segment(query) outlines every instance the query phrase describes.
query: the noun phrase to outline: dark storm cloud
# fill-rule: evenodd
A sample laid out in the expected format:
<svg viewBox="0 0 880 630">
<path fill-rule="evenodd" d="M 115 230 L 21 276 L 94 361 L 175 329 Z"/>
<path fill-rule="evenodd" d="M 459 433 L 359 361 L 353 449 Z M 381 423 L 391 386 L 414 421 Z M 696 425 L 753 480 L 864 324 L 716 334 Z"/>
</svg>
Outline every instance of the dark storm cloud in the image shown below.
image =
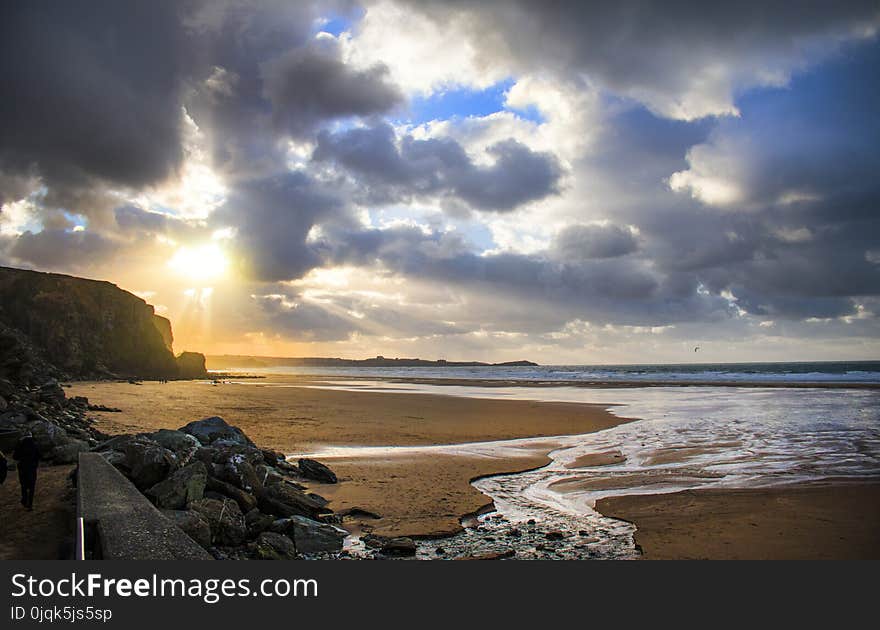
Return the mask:
<svg viewBox="0 0 880 630">
<path fill-rule="evenodd" d="M 333 264 L 379 265 L 395 274 L 455 287 L 465 293 L 499 301 L 499 322 L 486 321 L 486 326 L 506 326 L 512 318 L 535 325 L 535 320 L 556 325 L 575 318 L 632 325 L 659 325 L 685 321 L 709 321 L 729 317 L 733 311 L 729 302 L 715 295 L 701 294 L 696 276 L 684 274 L 657 274 L 648 261 L 632 258 L 559 260 L 555 251 L 528 254 L 506 253 L 482 256 L 475 253 L 455 234 L 426 233 L 416 228 L 399 227 L 386 229 L 333 234 L 324 250 L 327 262 Z"/>
<path fill-rule="evenodd" d="M 388 82 L 388 72 L 385 66 L 378 65 L 365 70 L 354 69 L 343 63 L 337 45 L 326 43 L 293 50 L 263 65 L 264 92 L 272 104 L 273 118 L 277 126 L 294 136 L 308 136 L 319 123 L 326 119 L 376 115 L 387 112 L 403 101 L 400 90 Z"/>
<path fill-rule="evenodd" d="M 486 2 L 467 0 L 396 0 L 408 10 L 424 14 L 442 24 L 452 21 L 463 26 L 463 36 L 479 53 L 478 62 L 492 63 L 501 57 L 523 72 L 551 72 L 565 76 L 583 74 L 613 90 L 637 98 L 667 116 L 690 118 L 725 112 L 738 88 L 776 81 L 812 54 L 834 46 L 838 38 L 845 39 L 878 27 L 880 11 L 873 0 L 799 3 L 796 10 L 785 0 L 739 3 L 652 2 L 648 0 L 626 0 L 612 4 L 577 0 L 554 0 L 543 2 L 498 0 Z"/>
<path fill-rule="evenodd" d="M 353 11 L 353 2 L 279 2 L 230 3 L 217 7 L 208 2 L 197 17 L 198 47 L 203 72 L 197 87 L 186 102 L 198 125 L 206 130 L 212 149 L 214 163 L 231 177 L 261 177 L 284 168 L 283 136 L 307 138 L 323 125 L 336 119 L 382 114 L 397 105 L 403 97 L 389 81 L 381 64 L 367 69 L 355 69 L 343 63 L 337 43 L 326 38 L 316 40 L 313 31 L 316 19 L 329 12 L 344 15 Z"/>
<path fill-rule="evenodd" d="M 405 134 L 398 146 L 394 130 L 386 123 L 367 128 L 356 128 L 337 133 L 321 132 L 312 158 L 317 162 L 333 162 L 354 175 L 367 200 L 372 202 L 391 203 L 422 196 L 451 196 L 476 209 L 504 212 L 558 193 L 562 169 L 557 159 L 550 153 L 536 152 L 513 140 L 499 142 L 486 150 L 495 162 L 487 166 L 474 163 L 461 146 L 455 140 L 447 138 L 420 140 Z"/>
<path fill-rule="evenodd" d="M 0 73 L 4 86 L 4 97 L 0 101 L 0 168 L 8 172 L 39 174 L 56 194 L 62 195 L 64 189 L 88 187 L 98 181 L 136 187 L 162 180 L 173 173 L 182 159 L 180 136 L 183 76 L 185 72 L 184 33 L 180 18 L 188 3 L 167 1 L 129 2 L 100 1 L 84 3 L 37 1 L 3 3 L 0 15 Z"/>
<path fill-rule="evenodd" d="M 595 258 L 614 258 L 635 252 L 638 248 L 638 241 L 632 231 L 612 224 L 605 225 L 573 225 L 566 228 L 556 237 L 555 247 L 560 257 L 569 260 L 575 260 Z"/>
<path fill-rule="evenodd" d="M 307 242 L 310 230 L 319 223 L 344 216 L 345 206 L 340 200 L 319 188 L 306 176 L 300 173 L 288 173 L 259 180 L 242 181 L 231 191 L 224 207 L 216 211 L 213 220 L 218 224 L 237 228 L 236 248 L 244 263 L 244 271 L 253 278 L 268 281 L 286 280 L 298 278 L 321 263 L 320 258 L 313 245 Z"/>
<path fill-rule="evenodd" d="M 41 269 L 60 269 L 64 268 L 85 269 L 102 263 L 121 248 L 121 244 L 94 232 L 47 229 L 37 233 L 25 232 L 12 240 L 7 251 L 12 258 L 34 265 Z"/>
</svg>

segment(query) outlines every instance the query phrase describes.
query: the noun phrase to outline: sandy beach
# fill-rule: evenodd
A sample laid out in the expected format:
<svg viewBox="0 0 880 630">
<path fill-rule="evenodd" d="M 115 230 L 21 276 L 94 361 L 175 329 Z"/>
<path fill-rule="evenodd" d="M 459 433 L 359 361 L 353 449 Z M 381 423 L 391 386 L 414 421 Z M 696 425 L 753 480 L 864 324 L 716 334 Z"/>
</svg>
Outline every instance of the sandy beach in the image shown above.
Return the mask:
<svg viewBox="0 0 880 630">
<path fill-rule="evenodd" d="M 645 559 L 750 559 L 754 560 L 775 559 L 880 559 L 880 483 L 855 482 L 843 479 L 770 488 L 685 491 L 671 494 L 614 497 L 598 500 L 597 509 L 604 515 L 629 521 L 637 525 L 635 540 Z"/>
<path fill-rule="evenodd" d="M 87 396 L 91 402 L 121 409 L 121 413 L 94 412 L 96 427 L 108 433 L 130 433 L 177 427 L 193 420 L 215 414 L 238 426 L 260 446 L 292 454 L 310 453 L 327 446 L 425 446 L 590 433 L 625 422 L 598 405 L 467 398 L 427 394 L 352 392 L 270 385 L 267 380 L 214 386 L 199 381 L 145 382 L 140 385 L 113 382 L 75 383 L 67 394 Z M 423 454 L 390 458 L 336 458 L 328 461 L 341 479 L 337 486 L 315 484 L 313 490 L 330 500 L 334 511 L 356 506 L 377 513 L 381 519 L 367 521 L 378 535 L 436 536 L 459 530 L 459 518 L 486 505 L 489 499 L 468 483 L 475 477 L 534 468 L 546 464 L 553 443 L 543 443 L 540 448 L 527 445 L 502 457 Z M 287 376 L 271 378 L 271 383 L 290 385 L 316 384 L 313 379 Z"/>
<path fill-rule="evenodd" d="M 96 412 L 97 428 L 110 433 L 128 433 L 178 427 L 201 416 L 218 415 L 243 429 L 257 444 L 293 455 L 314 454 L 338 472 L 339 485 L 312 484 L 312 490 L 327 498 L 336 512 L 356 507 L 378 514 L 380 519 L 364 518 L 352 524 L 386 536 L 434 537 L 459 532 L 461 518 L 486 506 L 490 499 L 469 483 L 476 477 L 534 469 L 549 463 L 548 453 L 558 445 L 553 439 L 531 442 L 527 439 L 584 434 L 616 426 L 628 421 L 609 412 L 608 397 L 602 405 L 395 392 L 393 382 L 383 391 L 319 389 L 326 383 L 318 378 L 288 375 L 216 385 L 196 381 L 127 383 L 75 383 L 68 394 L 88 396 L 91 402 L 121 409 L 120 413 Z M 645 559 L 748 558 L 878 558 L 880 484 L 840 480 L 749 490 L 715 489 L 601 499 L 596 507 L 602 514 L 636 524 L 635 539 Z M 674 481 L 671 477 L 632 474 L 627 479 L 574 471 L 568 480 L 551 484 L 557 492 L 579 492 Z M 607 449 L 579 456 L 565 468 L 612 467 L 626 460 L 619 450 Z M 655 465 L 703 456 L 712 449 L 679 446 L 655 451 L 647 463 Z M 512 447 L 474 452 L 471 443 L 521 439 Z M 712 446 L 738 447 L 738 442 L 721 442 Z M 437 445 L 466 445 L 461 448 L 424 448 Z"/>
</svg>

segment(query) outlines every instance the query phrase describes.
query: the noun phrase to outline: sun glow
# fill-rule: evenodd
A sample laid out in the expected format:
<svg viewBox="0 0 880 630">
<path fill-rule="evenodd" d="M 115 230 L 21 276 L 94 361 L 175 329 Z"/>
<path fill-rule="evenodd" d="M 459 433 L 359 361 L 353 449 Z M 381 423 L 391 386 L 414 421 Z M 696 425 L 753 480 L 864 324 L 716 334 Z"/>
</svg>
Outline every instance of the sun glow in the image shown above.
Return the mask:
<svg viewBox="0 0 880 630">
<path fill-rule="evenodd" d="M 195 247 L 183 246 L 177 250 L 168 262 L 168 266 L 178 274 L 196 281 L 204 281 L 216 279 L 224 275 L 229 264 L 226 257 L 219 245 L 212 243 Z"/>
</svg>

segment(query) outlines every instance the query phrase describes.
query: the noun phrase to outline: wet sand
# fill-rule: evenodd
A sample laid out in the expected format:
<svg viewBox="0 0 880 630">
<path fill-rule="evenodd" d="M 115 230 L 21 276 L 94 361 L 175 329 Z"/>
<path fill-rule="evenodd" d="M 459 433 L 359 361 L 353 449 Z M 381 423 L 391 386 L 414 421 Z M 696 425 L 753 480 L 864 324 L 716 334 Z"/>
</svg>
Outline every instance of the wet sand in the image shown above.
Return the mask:
<svg viewBox="0 0 880 630">
<path fill-rule="evenodd" d="M 72 559 L 73 555 L 75 533 L 74 528 L 76 510 L 75 503 L 75 490 L 67 480 L 73 466 L 39 467 L 33 510 L 25 511 L 20 502 L 20 487 L 16 471 L 10 470 L 7 478 L 0 488 L 0 560 L 35 560 Z"/>
<path fill-rule="evenodd" d="M 316 381 L 302 377 L 273 377 L 267 380 L 214 386 L 200 382 L 142 383 L 76 383 L 67 394 L 87 396 L 91 402 L 121 409 L 121 413 L 92 412 L 97 428 L 109 433 L 129 433 L 179 427 L 192 420 L 215 414 L 238 426 L 259 445 L 291 454 L 309 453 L 327 446 L 427 446 L 587 433 L 614 426 L 626 420 L 610 414 L 603 405 L 466 398 L 425 394 L 321 390 L 299 387 L 273 387 L 270 383 L 308 384 Z M 489 499 L 470 485 L 470 480 L 479 476 L 530 469 L 546 464 L 553 444 L 545 444 L 539 449 L 526 446 L 502 457 L 449 454 L 417 455 L 385 458 L 361 457 L 326 460 L 340 478 L 339 485 L 314 485 L 313 490 L 331 500 L 334 511 L 356 506 L 380 514 L 382 519 L 363 521 L 378 534 L 427 536 L 447 534 L 459 530 L 459 518 L 484 506 Z"/>
<path fill-rule="evenodd" d="M 757 489 L 728 489 L 687 491 L 671 494 L 613 497 L 598 500 L 596 508 L 604 515 L 633 522 L 637 528 L 635 540 L 642 550 L 644 559 L 880 559 L 880 483 L 855 482 L 847 480 L 831 480 L 826 482 Z"/>
</svg>

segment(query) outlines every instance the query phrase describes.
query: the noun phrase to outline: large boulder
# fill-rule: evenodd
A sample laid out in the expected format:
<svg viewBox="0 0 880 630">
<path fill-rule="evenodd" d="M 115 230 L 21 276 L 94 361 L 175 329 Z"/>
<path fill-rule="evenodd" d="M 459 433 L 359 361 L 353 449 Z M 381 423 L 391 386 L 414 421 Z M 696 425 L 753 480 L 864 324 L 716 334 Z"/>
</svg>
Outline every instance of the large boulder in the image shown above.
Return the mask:
<svg viewBox="0 0 880 630">
<path fill-rule="evenodd" d="M 261 533 L 270 529 L 275 521 L 275 517 L 261 512 L 260 510 L 255 508 L 245 514 L 245 520 L 248 536 L 251 538 L 255 538 Z"/>
<path fill-rule="evenodd" d="M 280 533 L 284 533 L 293 539 L 297 552 L 301 554 L 321 553 L 328 552 L 333 553 L 341 550 L 345 539 L 348 533 L 343 529 L 308 518 L 300 516 L 294 516 L 278 520 L 273 525 L 272 530 Z"/>
<path fill-rule="evenodd" d="M 203 462 L 196 462 L 176 471 L 164 480 L 156 484 L 145 491 L 145 495 L 152 500 L 157 507 L 172 510 L 182 510 L 189 503 L 203 498 L 207 480 L 207 470 Z"/>
<path fill-rule="evenodd" d="M 210 526 L 202 517 L 199 513 L 193 510 L 162 510 L 162 513 L 197 543 L 201 546 L 206 549 L 211 546 L 212 538 Z"/>
<path fill-rule="evenodd" d="M 268 560 L 289 560 L 296 559 L 297 555 L 297 549 L 294 543 L 288 536 L 273 532 L 262 532 L 250 546 L 251 551 L 255 559 Z"/>
<path fill-rule="evenodd" d="M 127 445 L 142 436 L 128 434 L 124 434 L 122 435 L 117 435 L 102 442 L 93 449 L 98 452 L 104 452 L 115 451 L 124 453 Z"/>
<path fill-rule="evenodd" d="M 40 419 L 27 424 L 27 429 L 29 429 L 41 453 L 47 454 L 57 447 L 63 446 L 70 441 L 65 430 L 56 424 L 44 419 Z"/>
<path fill-rule="evenodd" d="M 150 438 L 161 446 L 168 449 L 176 454 L 179 459 L 190 459 L 192 455 L 201 445 L 195 436 L 177 430 L 161 429 L 152 433 L 146 434 L 146 437 Z"/>
<path fill-rule="evenodd" d="M 130 478 L 139 489 L 144 490 L 153 486 L 167 477 L 177 464 L 176 458 L 172 452 L 153 441 L 142 436 L 138 436 L 125 444 L 124 451 L 126 458 L 125 463 Z"/>
<path fill-rule="evenodd" d="M 235 501 L 243 513 L 246 513 L 253 509 L 257 506 L 257 499 L 252 495 L 237 487 L 209 475 L 205 489 L 231 499 Z"/>
<path fill-rule="evenodd" d="M 254 468 L 249 461 L 245 459 L 244 455 L 238 454 L 233 454 L 220 461 L 213 464 L 212 469 L 214 476 L 247 492 L 252 493 L 259 493 L 262 489 L 262 484 Z"/>
<path fill-rule="evenodd" d="M 71 439 L 65 444 L 57 446 L 50 451 L 47 458 L 57 464 L 70 464 L 78 462 L 79 453 L 89 451 L 91 446 L 84 440 Z"/>
<path fill-rule="evenodd" d="M 298 465 L 300 473 L 303 477 L 323 483 L 334 484 L 338 482 L 337 477 L 333 471 L 325 465 L 315 460 L 306 458 L 302 458 L 298 460 Z"/>
<path fill-rule="evenodd" d="M 216 442 L 221 440 L 241 445 L 255 447 L 252 441 L 239 429 L 226 423 L 222 418 L 215 416 L 192 422 L 180 428 L 180 431 L 194 436 L 202 445 L 211 445 Z"/>
<path fill-rule="evenodd" d="M 287 483 L 279 483 L 274 485 L 266 487 L 264 491 L 258 498 L 258 504 L 261 511 L 281 517 L 303 516 L 313 518 L 321 514 L 331 512 L 321 502 L 314 499 L 302 491 Z"/>
<path fill-rule="evenodd" d="M 212 543 L 223 546 L 239 546 L 246 540 L 247 534 L 244 518 L 237 503 L 231 499 L 223 501 L 206 498 L 188 504 L 189 509 L 198 513 L 209 525 L 212 537 Z"/>
</svg>

